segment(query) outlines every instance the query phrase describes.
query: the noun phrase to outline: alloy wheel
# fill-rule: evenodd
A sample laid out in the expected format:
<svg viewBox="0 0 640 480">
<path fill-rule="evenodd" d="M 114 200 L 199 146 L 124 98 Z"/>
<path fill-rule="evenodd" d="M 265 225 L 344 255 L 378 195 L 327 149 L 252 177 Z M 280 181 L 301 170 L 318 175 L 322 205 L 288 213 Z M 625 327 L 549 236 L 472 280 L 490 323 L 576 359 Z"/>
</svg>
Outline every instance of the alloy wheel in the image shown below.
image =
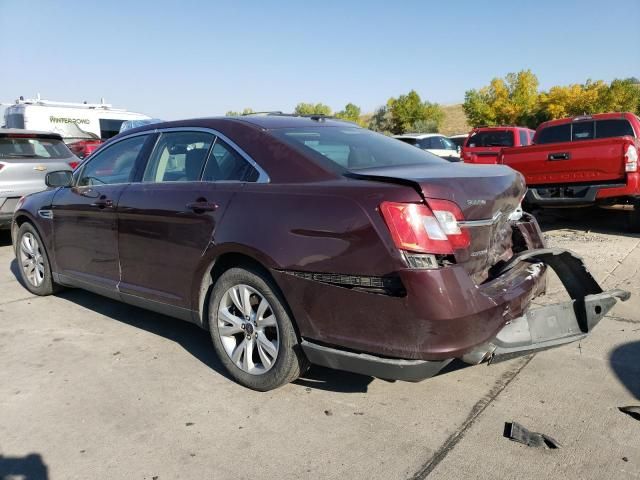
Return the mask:
<svg viewBox="0 0 640 480">
<path fill-rule="evenodd" d="M 20 258 L 21 266 L 24 276 L 31 285 L 35 287 L 40 287 L 44 281 L 45 269 L 44 258 L 38 241 L 32 233 L 28 232 L 22 236 L 20 243 Z"/>
<path fill-rule="evenodd" d="M 260 375 L 270 370 L 276 362 L 280 345 L 280 338 L 275 313 L 267 299 L 254 288 L 244 284 L 238 284 L 228 289 L 223 295 L 218 308 L 217 324 L 219 337 L 227 354 L 237 367 L 247 373 L 254 375 Z"/>
</svg>

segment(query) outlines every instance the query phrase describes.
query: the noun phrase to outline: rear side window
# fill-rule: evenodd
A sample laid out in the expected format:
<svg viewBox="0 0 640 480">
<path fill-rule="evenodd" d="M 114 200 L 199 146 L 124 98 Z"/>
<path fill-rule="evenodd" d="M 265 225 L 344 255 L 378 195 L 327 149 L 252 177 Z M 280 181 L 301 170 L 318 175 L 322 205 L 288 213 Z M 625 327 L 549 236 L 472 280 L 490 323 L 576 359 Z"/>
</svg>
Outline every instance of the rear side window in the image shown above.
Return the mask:
<svg viewBox="0 0 640 480">
<path fill-rule="evenodd" d="M 143 182 L 188 182 L 199 181 L 202 170 L 209 150 L 214 140 L 214 135 L 202 132 L 191 132 L 185 131 L 163 133 L 157 143 L 145 169 L 143 176 Z"/>
<path fill-rule="evenodd" d="M 539 134 L 536 140 L 536 144 L 545 144 L 552 143 L 567 142 L 571 140 L 571 124 L 567 123 L 562 125 L 552 126 L 542 129 Z"/>
<path fill-rule="evenodd" d="M 246 160 L 232 148 L 223 141 L 218 138 L 208 158 L 203 176 L 203 181 L 242 181 L 253 182 L 257 180 L 259 176 L 258 171 Z"/>
<path fill-rule="evenodd" d="M 118 142 L 99 151 L 90 158 L 82 170 L 77 184 L 80 186 L 130 183 L 136 161 L 143 147 L 148 135 L 140 135 L 135 137 L 129 138 Z"/>
<path fill-rule="evenodd" d="M 63 142 L 56 139 L 16 137 L 8 136 L 10 137 L 0 137 L 0 158 L 27 158 L 50 159 L 65 159 L 74 156 Z"/>
<path fill-rule="evenodd" d="M 596 121 L 596 138 L 607 138 L 625 136 L 635 136 L 631 125 L 629 121 L 625 119 L 611 119 L 607 120 L 600 120 Z"/>
<path fill-rule="evenodd" d="M 489 131 L 479 131 L 471 134 L 467 143 L 467 147 L 510 147 L 514 146 L 514 132 L 507 130 L 491 130 Z"/>
<path fill-rule="evenodd" d="M 572 130 L 572 141 L 590 140 L 594 138 L 594 127 L 595 125 L 593 121 L 587 121 L 585 122 L 579 122 L 573 123 Z"/>
<path fill-rule="evenodd" d="M 418 146 L 418 140 L 414 138 L 398 138 L 398 140 L 399 140 L 410 145 L 417 146 Z M 427 148 L 421 143 L 428 139 L 422 139 L 420 145 L 423 148 Z"/>
</svg>

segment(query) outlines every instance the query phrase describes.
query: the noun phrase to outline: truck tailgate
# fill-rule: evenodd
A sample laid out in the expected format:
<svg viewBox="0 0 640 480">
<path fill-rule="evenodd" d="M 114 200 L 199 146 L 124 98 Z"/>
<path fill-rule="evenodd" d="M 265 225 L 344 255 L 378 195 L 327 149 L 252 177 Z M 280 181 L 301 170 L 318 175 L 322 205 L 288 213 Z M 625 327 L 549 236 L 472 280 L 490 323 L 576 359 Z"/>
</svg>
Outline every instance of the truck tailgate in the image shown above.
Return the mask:
<svg viewBox="0 0 640 480">
<path fill-rule="evenodd" d="M 623 138 L 607 138 L 603 139 L 536 145 L 524 147 L 503 149 L 501 156 L 501 162 L 519 171 L 524 175 L 528 185 L 560 184 L 586 182 L 584 183 L 620 180 L 625 178 L 624 159 L 624 146 L 629 142 Z"/>
</svg>

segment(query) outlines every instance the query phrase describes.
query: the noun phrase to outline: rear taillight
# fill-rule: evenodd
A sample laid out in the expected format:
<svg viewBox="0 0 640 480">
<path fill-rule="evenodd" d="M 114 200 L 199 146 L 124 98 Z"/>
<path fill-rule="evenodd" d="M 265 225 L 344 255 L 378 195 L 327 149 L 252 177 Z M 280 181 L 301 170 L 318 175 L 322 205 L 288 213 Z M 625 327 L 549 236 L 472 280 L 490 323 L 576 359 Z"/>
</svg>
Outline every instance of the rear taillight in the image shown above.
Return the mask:
<svg viewBox="0 0 640 480">
<path fill-rule="evenodd" d="M 80 162 L 76 161 L 70 161 L 72 162 L 68 162 L 68 165 L 74 170 L 76 169 Z"/>
<path fill-rule="evenodd" d="M 450 201 L 435 199 L 427 199 L 428 206 L 424 204 L 384 202 L 380 205 L 380 210 L 390 231 L 395 244 L 399 249 L 414 252 L 434 254 L 453 254 L 455 250 L 467 248 L 470 244 L 469 232 L 457 223 L 463 219 L 462 213 L 456 204 Z"/>
<path fill-rule="evenodd" d="M 638 172 L 638 149 L 634 145 L 630 144 L 627 148 L 625 152 L 625 172 Z"/>
</svg>

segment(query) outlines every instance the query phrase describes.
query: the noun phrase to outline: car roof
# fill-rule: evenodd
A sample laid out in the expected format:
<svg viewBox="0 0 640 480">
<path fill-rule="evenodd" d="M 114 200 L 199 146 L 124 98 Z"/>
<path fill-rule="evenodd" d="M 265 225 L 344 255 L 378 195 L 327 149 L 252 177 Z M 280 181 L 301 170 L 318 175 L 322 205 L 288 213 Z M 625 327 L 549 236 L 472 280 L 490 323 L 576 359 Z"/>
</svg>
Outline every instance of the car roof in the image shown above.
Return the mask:
<svg viewBox="0 0 640 480">
<path fill-rule="evenodd" d="M 420 139 L 432 137 L 443 137 L 444 135 L 436 133 L 404 133 L 406 134 L 394 135 L 393 138 L 399 138 L 397 139 L 405 138 L 409 138 Z"/>
<path fill-rule="evenodd" d="M 58 134 L 53 132 L 45 131 L 30 130 L 14 128 L 0 128 L 0 135 L 26 135 L 45 136 L 50 138 L 54 137 L 62 139 L 62 137 Z"/>
</svg>

